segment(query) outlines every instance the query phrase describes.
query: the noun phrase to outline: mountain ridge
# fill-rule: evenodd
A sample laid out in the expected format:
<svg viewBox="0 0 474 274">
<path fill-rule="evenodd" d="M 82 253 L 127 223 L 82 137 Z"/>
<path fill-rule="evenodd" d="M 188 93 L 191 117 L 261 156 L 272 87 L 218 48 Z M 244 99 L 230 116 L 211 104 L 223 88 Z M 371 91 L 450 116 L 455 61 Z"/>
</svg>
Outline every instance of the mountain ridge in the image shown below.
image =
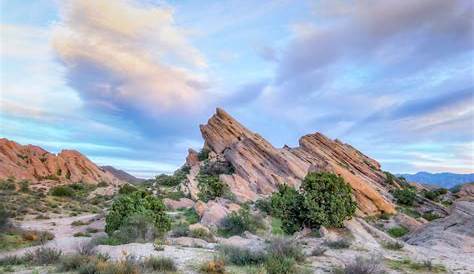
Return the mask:
<svg viewBox="0 0 474 274">
<path fill-rule="evenodd" d="M 474 182 L 474 173 L 468 173 L 464 174 L 448 172 L 444 172 L 432 173 L 424 171 L 421 171 L 414 174 L 403 173 L 401 174 L 397 174 L 397 176 L 401 176 L 408 180 L 407 181 L 434 185 L 442 187 L 449 188 L 456 186 L 456 185 Z"/>
</svg>

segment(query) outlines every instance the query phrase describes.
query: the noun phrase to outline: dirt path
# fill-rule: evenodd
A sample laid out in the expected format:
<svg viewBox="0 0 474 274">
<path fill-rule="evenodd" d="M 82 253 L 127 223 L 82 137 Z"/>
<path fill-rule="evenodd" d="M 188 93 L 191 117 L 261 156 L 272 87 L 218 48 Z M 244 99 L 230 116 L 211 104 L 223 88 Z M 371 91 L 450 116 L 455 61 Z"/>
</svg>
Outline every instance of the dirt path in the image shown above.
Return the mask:
<svg viewBox="0 0 474 274">
<path fill-rule="evenodd" d="M 64 253 L 70 253 L 75 252 L 78 246 L 82 243 L 91 239 L 87 237 L 74 237 L 73 235 L 78 232 L 84 232 L 88 226 L 96 229 L 103 230 L 104 224 L 104 220 L 100 218 L 98 214 L 90 214 L 71 217 L 58 218 L 43 220 L 37 220 L 23 221 L 16 224 L 21 228 L 27 230 L 49 231 L 56 237 L 43 246 L 56 248 L 60 250 Z M 3 252 L 0 256 L 1 257 L 12 255 L 21 255 L 29 251 L 39 248 L 39 246 L 32 246 L 34 247 L 29 247 L 7 252 Z M 91 222 L 89 225 L 76 226 L 71 225 L 75 221 L 81 221 L 86 223 Z"/>
</svg>

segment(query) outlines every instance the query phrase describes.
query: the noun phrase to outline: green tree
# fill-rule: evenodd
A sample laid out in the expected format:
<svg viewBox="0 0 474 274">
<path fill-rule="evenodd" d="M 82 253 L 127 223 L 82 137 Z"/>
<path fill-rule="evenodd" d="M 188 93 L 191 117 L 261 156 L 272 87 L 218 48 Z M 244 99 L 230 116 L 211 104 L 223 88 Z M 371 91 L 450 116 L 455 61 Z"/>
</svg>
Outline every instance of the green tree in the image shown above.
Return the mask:
<svg viewBox="0 0 474 274">
<path fill-rule="evenodd" d="M 412 206 L 415 200 L 416 196 L 416 194 L 414 190 L 410 188 L 404 188 L 402 189 L 396 189 L 393 193 L 393 194 L 397 201 L 397 203 L 405 205 Z"/>
<path fill-rule="evenodd" d="M 305 210 L 303 204 L 303 197 L 298 191 L 291 187 L 286 185 L 279 185 L 278 192 L 276 192 L 272 195 L 270 200 L 271 206 L 271 214 L 276 216 L 282 220 L 282 228 L 286 233 L 291 234 L 301 229 L 304 220 Z"/>
<path fill-rule="evenodd" d="M 133 215 L 143 215 L 152 219 L 156 229 L 159 233 L 163 233 L 169 230 L 172 222 L 165 212 L 166 208 L 162 201 L 162 200 L 143 191 L 136 191 L 129 194 L 121 196 L 114 201 L 106 218 L 106 224 L 105 231 L 110 235 L 119 228 L 126 222 L 127 218 Z"/>
<path fill-rule="evenodd" d="M 351 217 L 355 212 L 356 208 L 356 204 L 352 198 L 352 188 L 346 183 L 342 177 L 331 173 L 326 173 L 309 173 L 303 181 L 301 188 L 303 195 L 303 206 L 305 209 L 305 223 L 312 227 L 318 227 L 321 225 L 328 227 L 343 227 L 343 221 Z"/>
</svg>

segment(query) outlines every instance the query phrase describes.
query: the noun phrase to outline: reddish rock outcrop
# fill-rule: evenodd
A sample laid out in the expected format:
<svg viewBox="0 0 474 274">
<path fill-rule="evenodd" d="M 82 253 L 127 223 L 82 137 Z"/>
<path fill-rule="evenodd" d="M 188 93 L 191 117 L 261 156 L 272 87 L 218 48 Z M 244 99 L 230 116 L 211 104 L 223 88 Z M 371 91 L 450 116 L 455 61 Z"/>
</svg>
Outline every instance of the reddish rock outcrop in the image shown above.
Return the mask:
<svg viewBox="0 0 474 274">
<path fill-rule="evenodd" d="M 215 157 L 222 157 L 234 166 L 235 172 L 231 175 L 220 175 L 220 179 L 226 183 L 239 201 L 255 200 L 260 197 L 268 195 L 276 190 L 279 184 L 287 184 L 298 187 L 303 179 L 309 171 L 324 171 L 333 172 L 343 177 L 352 187 L 361 213 L 372 214 L 381 212 L 394 213 L 395 209 L 389 198 L 388 187 L 384 185 L 385 175 L 380 168 L 380 164 L 352 147 L 337 140 L 332 140 L 319 133 L 309 134 L 300 138 L 298 147 L 292 148 L 286 146 L 280 149 L 273 146 L 261 136 L 247 129 L 223 110 L 218 108 L 215 115 L 210 118 L 207 124 L 199 126 L 205 142 L 205 147 L 211 150 L 211 155 L 215 154 Z"/>
<path fill-rule="evenodd" d="M 123 182 L 107 171 L 99 167 L 79 152 L 74 150 L 63 150 L 57 155 L 49 152 L 37 146 L 31 145 L 22 145 L 4 138 L 0 138 L 0 178 L 4 178 L 13 177 L 18 180 L 28 179 L 34 186 L 48 188 L 55 185 L 82 181 L 86 183 L 97 183 L 103 181 L 111 185 L 121 185 Z"/>
</svg>

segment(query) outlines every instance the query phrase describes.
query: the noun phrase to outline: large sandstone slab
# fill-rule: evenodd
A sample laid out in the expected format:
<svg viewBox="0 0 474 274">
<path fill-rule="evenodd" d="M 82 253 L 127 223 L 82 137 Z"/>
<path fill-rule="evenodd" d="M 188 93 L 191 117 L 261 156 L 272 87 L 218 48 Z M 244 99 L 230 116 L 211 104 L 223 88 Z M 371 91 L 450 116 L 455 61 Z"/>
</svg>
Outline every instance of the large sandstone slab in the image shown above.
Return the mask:
<svg viewBox="0 0 474 274">
<path fill-rule="evenodd" d="M 298 188 L 301 181 L 309 171 L 324 171 L 333 172 L 340 175 L 351 185 L 361 213 L 366 214 L 373 214 L 381 212 L 395 213 L 394 205 L 390 201 L 390 195 L 384 182 L 386 177 L 380 168 L 380 164 L 352 147 L 337 140 L 332 140 L 319 133 L 311 134 L 302 137 L 299 141 L 299 146 L 295 148 L 286 147 L 276 148 L 259 135 L 250 131 L 233 118 L 222 109 L 217 109 L 216 114 L 211 117 L 207 124 L 199 126 L 206 146 L 211 152 L 223 157 L 235 168 L 235 173 L 231 175 L 221 175 L 220 179 L 228 185 L 238 201 L 242 202 L 257 199 L 270 194 L 276 190 L 279 184 L 288 184 Z"/>
</svg>

